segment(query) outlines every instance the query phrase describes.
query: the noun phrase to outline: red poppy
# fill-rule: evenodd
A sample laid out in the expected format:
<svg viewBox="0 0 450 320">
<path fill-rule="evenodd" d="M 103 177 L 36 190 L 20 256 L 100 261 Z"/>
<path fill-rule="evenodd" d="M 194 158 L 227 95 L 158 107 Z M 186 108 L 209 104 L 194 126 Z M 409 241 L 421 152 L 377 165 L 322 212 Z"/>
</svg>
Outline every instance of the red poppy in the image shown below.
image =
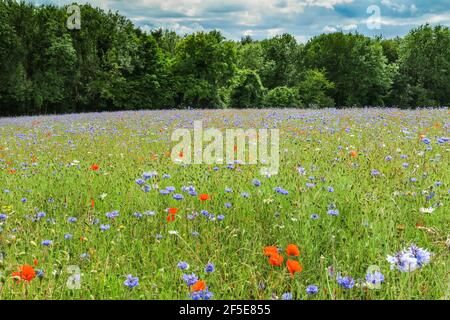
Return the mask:
<svg viewBox="0 0 450 320">
<path fill-rule="evenodd" d="M 299 256 L 300 254 L 300 252 L 297 246 L 293 244 L 289 244 L 286 249 L 286 254 L 290 256 Z"/>
<path fill-rule="evenodd" d="M 302 267 L 298 261 L 288 259 L 287 262 L 287 267 L 290 273 L 293 278 L 295 274 L 297 272 L 302 272 Z"/>
<path fill-rule="evenodd" d="M 10 169 L 8 170 L 9 174 L 14 174 L 18 171 L 15 169 Z"/>
<path fill-rule="evenodd" d="M 358 156 L 358 152 L 355 150 L 353 150 L 349 152 L 349 154 L 352 158 L 356 158 Z"/>
<path fill-rule="evenodd" d="M 175 220 L 175 215 L 169 214 L 166 219 L 168 223 L 169 222 L 174 222 Z"/>
<path fill-rule="evenodd" d="M 178 210 L 178 208 L 169 208 L 168 211 L 169 214 L 173 215 L 177 214 Z"/>
<path fill-rule="evenodd" d="M 269 256 L 276 254 L 278 254 L 278 250 L 277 247 L 273 246 L 269 246 L 264 248 L 264 255 Z"/>
<path fill-rule="evenodd" d="M 95 205 L 95 200 L 93 199 L 91 199 L 91 208 L 94 209 Z"/>
<path fill-rule="evenodd" d="M 191 291 L 197 292 L 198 291 L 202 291 L 206 289 L 206 283 L 202 280 L 197 281 L 193 286 L 192 284 Z"/>
<path fill-rule="evenodd" d="M 20 267 L 20 271 L 12 273 L 12 277 L 17 281 L 22 280 L 29 282 L 35 278 L 36 274 L 34 269 L 32 266 L 25 264 Z"/>
<path fill-rule="evenodd" d="M 210 199 L 210 196 L 207 194 L 201 194 L 200 193 L 199 198 L 201 201 L 206 201 Z"/>
<path fill-rule="evenodd" d="M 269 258 L 269 263 L 273 266 L 281 266 L 282 264 L 284 259 L 283 256 L 277 253 L 276 254 L 272 254 Z"/>
<path fill-rule="evenodd" d="M 93 171 L 98 171 L 100 169 L 99 165 L 95 164 L 91 165 L 90 169 Z"/>
<path fill-rule="evenodd" d="M 38 261 L 39 260 L 35 259 L 33 261 L 34 266 L 38 266 Z"/>
</svg>

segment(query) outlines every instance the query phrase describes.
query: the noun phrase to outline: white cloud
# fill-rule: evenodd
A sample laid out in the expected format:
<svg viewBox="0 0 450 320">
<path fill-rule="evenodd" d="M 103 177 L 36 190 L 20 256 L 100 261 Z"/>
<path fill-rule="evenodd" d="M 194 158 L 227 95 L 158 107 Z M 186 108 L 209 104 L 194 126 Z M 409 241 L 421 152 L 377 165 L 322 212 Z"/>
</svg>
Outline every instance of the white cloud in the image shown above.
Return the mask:
<svg viewBox="0 0 450 320">
<path fill-rule="evenodd" d="M 352 31 L 357 29 L 359 27 L 355 24 L 348 24 L 350 25 L 346 25 L 342 27 L 342 30 L 345 31 Z"/>
<path fill-rule="evenodd" d="M 335 27 L 329 26 L 328 25 L 326 26 L 321 30 L 325 33 L 332 33 L 337 32 L 337 29 Z"/>
</svg>

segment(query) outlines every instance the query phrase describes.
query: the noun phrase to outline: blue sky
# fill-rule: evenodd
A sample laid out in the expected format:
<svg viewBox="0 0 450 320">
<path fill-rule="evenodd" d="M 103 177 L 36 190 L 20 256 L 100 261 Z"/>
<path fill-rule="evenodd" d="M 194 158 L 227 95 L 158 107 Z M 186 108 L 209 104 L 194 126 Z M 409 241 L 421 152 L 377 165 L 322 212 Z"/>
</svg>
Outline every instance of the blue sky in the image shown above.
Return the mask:
<svg viewBox="0 0 450 320">
<path fill-rule="evenodd" d="M 113 0 L 92 0 L 90 1 L 77 1 L 81 3 L 88 2 L 95 6 L 108 10 L 118 11 L 130 19 L 138 26 L 146 30 L 162 27 L 171 29 L 181 34 L 204 30 L 218 29 L 228 38 L 238 40 L 244 35 L 250 35 L 254 38 L 258 39 L 270 37 L 284 33 L 289 33 L 295 36 L 299 41 L 304 42 L 313 36 L 321 33 L 342 30 L 350 32 L 355 31 L 368 35 L 382 35 L 388 38 L 406 34 L 411 29 L 423 23 L 440 24 L 450 26 L 450 0 L 284 0 L 135 0 L 131 1 Z M 35 4 L 50 3 L 62 5 L 73 2 L 64 0 L 34 0 Z"/>
</svg>

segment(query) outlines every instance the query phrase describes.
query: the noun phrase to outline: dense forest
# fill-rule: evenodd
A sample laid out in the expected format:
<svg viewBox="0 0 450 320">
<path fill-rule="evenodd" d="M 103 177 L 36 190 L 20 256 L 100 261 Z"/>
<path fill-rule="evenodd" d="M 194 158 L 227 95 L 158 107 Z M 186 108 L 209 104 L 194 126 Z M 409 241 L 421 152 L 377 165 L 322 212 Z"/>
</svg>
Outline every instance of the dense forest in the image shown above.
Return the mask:
<svg viewBox="0 0 450 320">
<path fill-rule="evenodd" d="M 405 37 L 396 39 L 370 38 L 360 34 L 338 32 L 316 36 L 305 44 L 297 42 L 293 36 L 286 34 L 260 41 L 245 37 L 238 41 L 230 41 L 224 38 L 219 31 L 203 32 L 182 36 L 168 30 L 156 30 L 146 33 L 118 13 L 106 12 L 88 5 L 81 5 L 81 28 L 72 30 L 66 26 L 70 13 L 66 7 L 40 6 L 8 0 L 0 0 L 0 116 L 12 115 L 124 110 L 178 108 L 235 108 L 298 107 L 309 108 L 332 107 L 394 106 L 404 108 L 423 106 L 446 106 L 450 104 L 450 29 L 445 26 L 424 25 L 413 30 Z"/>
</svg>

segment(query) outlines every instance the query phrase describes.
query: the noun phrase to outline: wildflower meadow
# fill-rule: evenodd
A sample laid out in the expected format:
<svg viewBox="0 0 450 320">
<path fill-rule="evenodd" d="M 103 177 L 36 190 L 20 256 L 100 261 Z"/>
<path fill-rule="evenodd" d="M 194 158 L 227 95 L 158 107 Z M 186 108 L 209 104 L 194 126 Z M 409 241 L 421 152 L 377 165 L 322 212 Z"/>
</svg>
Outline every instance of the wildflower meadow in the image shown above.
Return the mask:
<svg viewBox="0 0 450 320">
<path fill-rule="evenodd" d="M 449 109 L 430 109 L 406 110 L 374 108 L 369 109 L 186 110 L 144 111 L 8 118 L 0 118 L 0 299 L 82 299 L 215 300 L 232 299 L 261 300 L 280 299 L 309 300 L 450 299 L 450 228 Z M 279 171 L 275 174 L 261 174 L 261 163 L 250 165 L 238 161 L 213 164 L 184 164 L 185 151 L 176 152 L 180 162 L 173 161 L 171 136 L 175 129 L 193 130 L 194 121 L 202 121 L 203 126 L 224 131 L 231 128 L 279 129 Z"/>
</svg>

